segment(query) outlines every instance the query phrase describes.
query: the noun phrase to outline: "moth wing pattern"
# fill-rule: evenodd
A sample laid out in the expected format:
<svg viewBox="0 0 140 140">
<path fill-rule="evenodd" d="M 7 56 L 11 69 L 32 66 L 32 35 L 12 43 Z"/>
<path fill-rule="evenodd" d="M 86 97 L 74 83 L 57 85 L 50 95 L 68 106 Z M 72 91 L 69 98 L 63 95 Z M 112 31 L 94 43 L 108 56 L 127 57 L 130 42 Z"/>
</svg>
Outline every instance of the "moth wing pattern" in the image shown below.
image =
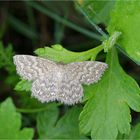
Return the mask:
<svg viewBox="0 0 140 140">
<path fill-rule="evenodd" d="M 44 77 L 40 78 L 39 78 L 33 82 L 31 92 L 32 90 L 32 96 L 36 98 L 43 103 L 46 102 L 54 101 L 58 99 L 58 92 L 57 85 L 53 80 L 46 78 L 42 78 Z"/>
<path fill-rule="evenodd" d="M 66 71 L 66 72 L 63 77 L 60 88 L 59 97 L 60 97 L 59 100 L 60 102 L 70 105 L 76 104 L 82 101 L 83 93 L 83 88 L 81 84 L 80 85 L 79 81 L 72 79 L 71 75 L 70 75 L 69 71 Z"/>
<path fill-rule="evenodd" d="M 106 63 L 95 61 L 86 61 L 82 62 L 75 62 L 68 64 L 66 65 L 68 66 L 66 66 L 68 70 L 67 71 L 71 72 L 71 76 L 73 77 L 73 80 L 77 80 L 82 84 L 87 84 L 87 85 L 98 82 L 100 79 L 102 75 L 108 66 Z"/>
<path fill-rule="evenodd" d="M 51 78 L 40 78 L 33 82 L 32 89 L 32 96 L 36 98 L 43 103 L 46 102 L 54 101 L 56 100 L 61 102 L 62 103 L 69 105 L 72 105 L 81 102 L 83 95 L 83 89 L 80 83 L 79 83 L 75 81 L 70 81 L 72 80 L 68 78 L 68 79 L 63 78 L 62 82 L 60 83 L 58 83 Z M 66 75 L 63 76 L 66 77 Z"/>
<path fill-rule="evenodd" d="M 49 60 L 42 58 L 34 56 L 28 55 L 15 55 L 13 58 L 14 63 L 16 66 L 17 73 L 24 79 L 29 80 L 29 81 L 34 80 L 39 77 L 42 76 L 44 76 L 45 73 L 54 67 L 54 65 L 56 65 L 55 63 Z"/>
</svg>

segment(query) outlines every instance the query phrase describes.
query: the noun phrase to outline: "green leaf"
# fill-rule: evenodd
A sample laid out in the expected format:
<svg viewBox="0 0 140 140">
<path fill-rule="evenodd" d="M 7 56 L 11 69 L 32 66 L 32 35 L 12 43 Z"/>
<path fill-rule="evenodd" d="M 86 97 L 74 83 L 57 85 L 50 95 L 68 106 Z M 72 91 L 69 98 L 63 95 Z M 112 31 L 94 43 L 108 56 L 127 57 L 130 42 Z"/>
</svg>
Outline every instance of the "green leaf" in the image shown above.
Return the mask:
<svg viewBox="0 0 140 140">
<path fill-rule="evenodd" d="M 8 73 L 8 74 L 5 80 L 6 84 L 8 84 L 14 86 L 15 84 L 18 80 L 18 76 L 16 74 L 16 69 L 13 63 L 13 57 L 14 53 L 13 48 L 11 44 L 8 44 L 8 46 L 4 46 L 2 42 L 0 40 L 0 68 L 1 68 L 5 69 Z"/>
<path fill-rule="evenodd" d="M 54 134 L 52 135 L 53 131 L 54 131 L 53 128 L 54 127 L 58 117 L 59 113 L 58 106 L 57 108 L 56 104 L 51 104 L 51 106 L 46 109 L 46 111 L 39 113 L 37 117 L 37 127 L 40 139 L 41 138 L 48 138 L 54 135 Z"/>
<path fill-rule="evenodd" d="M 22 80 L 20 81 L 16 84 L 16 85 L 14 89 L 18 91 L 30 91 L 31 90 L 32 82 L 27 80 Z"/>
<path fill-rule="evenodd" d="M 9 73 L 13 73 L 11 72 L 15 71 L 15 66 L 13 64 L 13 60 L 12 59 L 14 54 L 13 49 L 11 44 L 10 44 L 5 48 L 2 42 L 0 42 L 0 68 L 4 67 Z"/>
<path fill-rule="evenodd" d="M 42 139 L 75 139 L 87 138 L 85 137 L 84 137 L 79 134 L 78 121 L 79 114 L 81 110 L 82 109 L 78 107 L 74 107 L 67 111 L 63 117 L 62 116 L 58 122 L 57 123 L 58 117 L 58 108 L 55 107 L 57 106 L 55 106 L 48 108 L 45 112 L 41 112 L 38 116 L 37 121 L 37 126 L 39 134 L 39 137 Z"/>
<path fill-rule="evenodd" d="M 119 41 L 120 46 L 123 51 L 125 51 L 128 56 L 134 61 L 138 64 L 140 65 L 140 27 L 139 29 L 140 21 L 140 11 L 139 13 L 140 7 L 140 1 L 129 1 L 124 0 L 120 1 L 117 1 L 115 7 L 115 8 L 111 15 L 111 22 L 109 23 L 108 30 L 111 35 L 115 30 L 122 32 L 122 34 Z"/>
<path fill-rule="evenodd" d="M 11 99 L 9 97 L 7 100 L 2 103 L 1 102 L 0 109 L 0 126 L 1 124 L 0 131 L 0 139 L 32 139 L 33 135 L 33 129 L 29 128 L 24 128 L 20 130 L 21 126 L 21 114 L 17 113 L 16 110 L 16 109 Z"/>
<path fill-rule="evenodd" d="M 137 140 L 135 139 L 139 140 L 140 138 L 140 123 L 139 123 L 133 127 L 131 132 L 129 136 L 128 138 L 127 136 L 127 139 L 134 140 L 134 139 Z"/>
<path fill-rule="evenodd" d="M 107 58 L 106 62 L 108 63 L 109 67 L 109 68 L 105 73 L 102 78 L 102 80 L 98 83 L 93 85 L 85 87 L 87 91 L 88 91 L 91 90 L 90 92 L 87 92 L 86 98 L 87 102 L 81 114 L 80 115 L 80 126 L 81 132 L 87 134 L 91 132 L 91 136 L 92 138 L 103 139 L 114 139 L 117 137 L 118 131 L 123 134 L 129 134 L 130 130 L 130 125 L 131 119 L 129 105 L 133 110 L 138 111 L 140 111 L 140 89 L 134 79 L 132 78 L 124 72 L 119 63 L 116 50 L 115 51 L 115 47 L 113 47 L 111 51 L 107 53 Z M 90 86 L 89 90 L 88 89 Z"/>
<path fill-rule="evenodd" d="M 81 1 L 79 0 L 78 4 L 81 12 L 81 9 L 85 14 L 90 19 L 92 23 L 97 24 L 102 23 L 107 24 L 109 20 L 109 18 L 110 12 L 114 5 L 115 1 L 99 1 L 95 0 L 89 1 L 85 0 Z"/>
<path fill-rule="evenodd" d="M 82 52 L 74 52 L 67 50 L 60 45 L 58 44 L 56 45 L 52 45 L 52 48 L 48 47 L 42 48 L 37 49 L 35 52 L 35 54 L 37 54 L 39 56 L 47 58 L 56 62 L 71 63 L 69 62 L 83 61 L 87 60 L 91 58 L 96 58 L 97 54 L 104 48 L 101 46 L 99 46 L 90 50 Z"/>
</svg>

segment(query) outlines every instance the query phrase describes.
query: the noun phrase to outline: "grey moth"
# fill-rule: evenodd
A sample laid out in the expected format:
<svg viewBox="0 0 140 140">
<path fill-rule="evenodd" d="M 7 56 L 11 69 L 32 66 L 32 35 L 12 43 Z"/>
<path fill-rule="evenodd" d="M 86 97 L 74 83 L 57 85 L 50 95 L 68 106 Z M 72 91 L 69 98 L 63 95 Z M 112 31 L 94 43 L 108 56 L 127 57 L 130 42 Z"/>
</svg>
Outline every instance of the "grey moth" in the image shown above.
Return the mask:
<svg viewBox="0 0 140 140">
<path fill-rule="evenodd" d="M 95 61 L 74 62 L 67 64 L 56 63 L 50 60 L 44 58 L 28 55 L 16 55 L 13 57 L 14 63 L 16 66 L 17 73 L 24 79 L 31 81 L 32 81 L 32 89 L 31 87 L 32 96 L 36 98 L 43 103 L 43 102 L 47 102 L 54 101 L 56 100 L 68 105 L 72 105 L 81 102 L 83 95 L 83 89 L 82 84 L 90 85 L 99 81 L 102 75 L 108 66 L 106 63 Z"/>
</svg>

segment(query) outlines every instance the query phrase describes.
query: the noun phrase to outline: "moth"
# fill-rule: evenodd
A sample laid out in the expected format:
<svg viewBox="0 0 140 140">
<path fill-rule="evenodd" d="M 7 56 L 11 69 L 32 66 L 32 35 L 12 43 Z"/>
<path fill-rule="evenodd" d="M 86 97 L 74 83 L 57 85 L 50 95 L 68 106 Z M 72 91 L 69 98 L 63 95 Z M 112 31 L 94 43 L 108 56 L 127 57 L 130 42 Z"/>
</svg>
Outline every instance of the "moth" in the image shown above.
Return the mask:
<svg viewBox="0 0 140 140">
<path fill-rule="evenodd" d="M 24 79 L 31 81 L 32 81 L 32 89 L 31 87 L 32 96 L 36 98 L 43 103 L 46 102 L 54 101 L 56 100 L 68 105 L 72 105 L 81 102 L 83 95 L 83 89 L 82 84 L 90 85 L 99 81 L 102 75 L 108 66 L 106 63 L 95 61 L 74 62 L 67 64 L 56 63 L 50 60 L 44 58 L 28 55 L 16 55 L 13 57 L 14 63 L 16 66 L 17 73 Z"/>
</svg>

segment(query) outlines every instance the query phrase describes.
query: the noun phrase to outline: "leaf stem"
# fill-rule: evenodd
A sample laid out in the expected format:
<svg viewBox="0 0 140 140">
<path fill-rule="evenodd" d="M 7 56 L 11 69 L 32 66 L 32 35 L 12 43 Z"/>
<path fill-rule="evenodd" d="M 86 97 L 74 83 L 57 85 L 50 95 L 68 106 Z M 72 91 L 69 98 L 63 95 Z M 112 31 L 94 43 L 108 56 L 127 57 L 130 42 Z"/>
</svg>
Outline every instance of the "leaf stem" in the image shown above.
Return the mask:
<svg viewBox="0 0 140 140">
<path fill-rule="evenodd" d="M 79 9 L 83 15 L 84 15 L 92 26 L 103 36 L 103 39 L 101 40 L 106 39 L 108 38 L 108 36 L 99 26 L 95 24 L 84 10 L 85 9 L 81 8 L 81 7 L 77 2 L 77 4 L 79 8 Z"/>
<path fill-rule="evenodd" d="M 48 103 L 47 106 L 33 109 L 32 108 L 30 109 L 20 108 L 16 108 L 16 111 L 22 113 L 36 113 L 40 112 L 45 111 L 49 108 Z M 61 103 L 57 103 L 57 106 L 61 106 L 62 104 Z"/>
<path fill-rule="evenodd" d="M 116 43 L 119 37 L 122 33 L 118 31 L 115 31 L 109 38 L 102 43 L 104 50 L 104 52 L 108 52 L 108 50 L 110 50 Z"/>
<path fill-rule="evenodd" d="M 17 112 L 26 113 L 35 113 L 43 111 L 44 111 L 49 107 L 45 107 L 43 108 L 31 109 L 17 108 L 16 109 Z"/>
</svg>

